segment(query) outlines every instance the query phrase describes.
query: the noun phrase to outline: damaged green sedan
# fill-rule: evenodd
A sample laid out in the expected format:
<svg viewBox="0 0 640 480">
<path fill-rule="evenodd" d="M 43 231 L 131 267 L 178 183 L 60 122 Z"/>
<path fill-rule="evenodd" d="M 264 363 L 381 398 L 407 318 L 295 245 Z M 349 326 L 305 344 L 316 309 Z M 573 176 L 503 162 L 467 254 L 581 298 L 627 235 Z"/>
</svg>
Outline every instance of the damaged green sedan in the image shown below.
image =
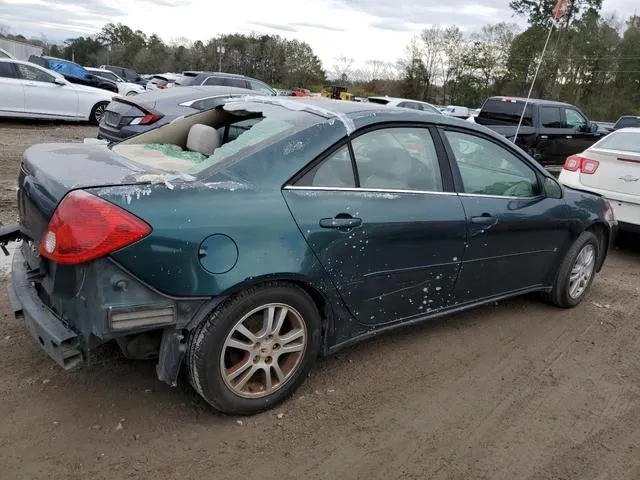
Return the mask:
<svg viewBox="0 0 640 480">
<path fill-rule="evenodd" d="M 606 257 L 617 226 L 609 203 L 601 197 L 563 187 L 521 149 L 481 126 L 443 116 L 371 104 L 308 98 L 290 99 L 248 97 L 229 100 L 225 105 L 183 118 L 110 147 L 85 144 L 46 144 L 33 146 L 24 153 L 18 184 L 19 225 L 1 229 L 0 242 L 22 241 L 14 256 L 9 294 L 16 317 L 22 319 L 41 348 L 66 370 L 88 361 L 95 347 L 114 340 L 129 358 L 157 358 L 157 377 L 174 386 L 184 366 L 195 389 L 214 408 L 230 414 L 249 414 L 268 409 L 289 397 L 307 376 L 317 358 L 379 333 L 520 294 L 539 292 L 564 309 L 580 304 Z"/>
</svg>

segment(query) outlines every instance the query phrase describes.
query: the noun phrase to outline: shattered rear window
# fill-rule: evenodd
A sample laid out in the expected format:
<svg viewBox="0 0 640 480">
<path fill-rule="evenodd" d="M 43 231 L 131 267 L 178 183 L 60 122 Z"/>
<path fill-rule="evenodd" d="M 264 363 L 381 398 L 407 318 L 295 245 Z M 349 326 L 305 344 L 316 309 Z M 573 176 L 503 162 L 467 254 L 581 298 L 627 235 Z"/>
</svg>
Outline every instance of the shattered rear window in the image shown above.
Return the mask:
<svg viewBox="0 0 640 480">
<path fill-rule="evenodd" d="M 231 129 L 239 130 L 235 139 L 231 140 L 217 148 L 212 155 L 190 169 L 187 173 L 196 174 L 206 169 L 214 167 L 224 168 L 233 164 L 234 159 L 239 159 L 243 157 L 242 153 L 248 153 L 257 148 L 267 146 L 282 136 L 286 135 L 294 130 L 297 125 L 291 120 L 267 117 L 256 119 L 252 119 L 254 122 L 247 121 L 239 122 L 239 124 L 231 124 Z"/>
</svg>

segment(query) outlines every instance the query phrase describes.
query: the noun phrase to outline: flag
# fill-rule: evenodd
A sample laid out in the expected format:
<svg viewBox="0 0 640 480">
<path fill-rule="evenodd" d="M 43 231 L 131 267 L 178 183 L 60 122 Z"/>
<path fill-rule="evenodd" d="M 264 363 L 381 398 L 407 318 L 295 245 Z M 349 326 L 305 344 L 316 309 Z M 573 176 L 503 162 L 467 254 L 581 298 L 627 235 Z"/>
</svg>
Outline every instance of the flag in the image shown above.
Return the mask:
<svg viewBox="0 0 640 480">
<path fill-rule="evenodd" d="M 552 15 L 555 20 L 558 21 L 566 14 L 568 9 L 571 5 L 571 0 L 558 0 L 552 12 Z"/>
</svg>

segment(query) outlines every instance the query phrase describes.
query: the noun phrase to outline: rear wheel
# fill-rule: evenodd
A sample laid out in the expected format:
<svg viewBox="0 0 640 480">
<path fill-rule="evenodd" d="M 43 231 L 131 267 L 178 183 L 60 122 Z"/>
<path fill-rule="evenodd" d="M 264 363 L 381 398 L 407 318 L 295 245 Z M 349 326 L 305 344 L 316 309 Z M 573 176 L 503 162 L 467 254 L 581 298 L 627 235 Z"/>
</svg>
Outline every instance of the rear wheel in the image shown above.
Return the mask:
<svg viewBox="0 0 640 480">
<path fill-rule="evenodd" d="M 597 264 L 600 253 L 600 245 L 596 236 L 591 232 L 585 231 L 575 241 L 567 253 L 558 271 L 549 299 L 556 305 L 563 308 L 570 308 L 579 304 L 586 294 L 594 278 Z"/>
<path fill-rule="evenodd" d="M 252 414 L 271 408 L 288 398 L 304 380 L 316 359 L 320 350 L 321 328 L 320 316 L 314 303 L 305 291 L 295 286 L 283 283 L 274 283 L 252 288 L 231 298 L 218 308 L 192 334 L 189 346 L 189 371 L 191 382 L 200 395 L 217 410 L 229 414 Z"/>
<path fill-rule="evenodd" d="M 90 117 L 90 122 L 96 125 L 98 125 L 105 113 L 108 102 L 100 102 L 94 106 L 91 112 Z"/>
</svg>

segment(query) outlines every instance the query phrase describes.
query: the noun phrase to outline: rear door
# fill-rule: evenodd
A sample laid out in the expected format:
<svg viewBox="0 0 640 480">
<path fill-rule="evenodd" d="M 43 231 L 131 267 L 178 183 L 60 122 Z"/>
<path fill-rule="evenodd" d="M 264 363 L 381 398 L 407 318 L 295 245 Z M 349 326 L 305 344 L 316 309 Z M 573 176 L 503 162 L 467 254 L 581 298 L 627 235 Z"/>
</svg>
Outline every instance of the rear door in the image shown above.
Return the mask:
<svg viewBox="0 0 640 480">
<path fill-rule="evenodd" d="M 24 90 L 23 81 L 19 76 L 16 66 L 13 62 L 3 61 L 0 64 L 0 111 L 7 115 L 16 115 L 24 113 Z"/>
<path fill-rule="evenodd" d="M 566 152 L 565 141 L 567 136 L 574 132 L 566 130 L 563 108 L 555 105 L 540 105 L 538 109 L 539 121 L 539 138 L 536 150 L 540 155 L 540 160 L 543 165 L 553 165 L 562 166 L 566 158 Z"/>
<path fill-rule="evenodd" d="M 454 173 L 467 218 L 468 239 L 463 262 L 455 290 L 456 300 L 462 303 L 487 299 L 550 284 L 559 248 L 570 240 L 569 226 L 553 212 L 564 207 L 563 200 L 544 197 L 537 173 L 531 165 L 515 151 L 478 132 L 459 129 L 445 129 L 443 133 L 453 160 Z"/>
<path fill-rule="evenodd" d="M 31 65 L 17 64 L 19 74 L 23 80 L 25 96 L 25 112 L 28 114 L 35 114 L 45 116 L 67 117 L 71 118 L 80 116 L 78 112 L 78 98 L 77 93 L 73 86 L 69 85 L 61 85 L 54 83 L 55 77 L 43 69 Z"/>
<path fill-rule="evenodd" d="M 450 169 L 446 161 L 442 144 L 429 128 L 408 126 L 369 130 L 334 148 L 320 158 L 283 190 L 283 194 L 299 227 L 315 254 L 330 276 L 347 306 L 360 323 L 372 325 L 387 324 L 425 315 L 449 306 L 464 249 L 465 237 L 465 215 L 459 198 L 453 191 Z"/>
</svg>

